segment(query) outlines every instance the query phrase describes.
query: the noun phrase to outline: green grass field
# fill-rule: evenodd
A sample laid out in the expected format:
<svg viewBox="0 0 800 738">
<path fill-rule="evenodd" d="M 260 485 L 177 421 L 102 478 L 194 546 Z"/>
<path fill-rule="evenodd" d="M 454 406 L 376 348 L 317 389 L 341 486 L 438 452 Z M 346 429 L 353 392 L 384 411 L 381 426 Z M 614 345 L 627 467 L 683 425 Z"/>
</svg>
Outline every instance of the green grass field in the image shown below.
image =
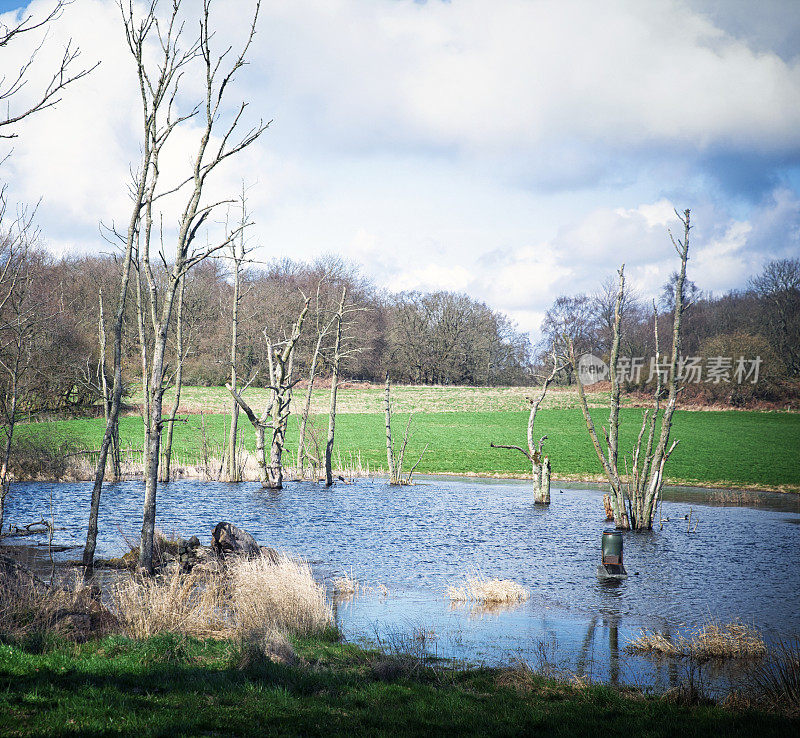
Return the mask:
<svg viewBox="0 0 800 738">
<path fill-rule="evenodd" d="M 800 415 L 780 412 L 710 411 L 677 411 L 672 436 L 681 441 L 664 471 L 669 482 L 701 485 L 800 490 Z M 489 443 L 525 445 L 527 411 L 492 410 L 484 411 L 421 412 L 414 415 L 406 466 L 414 462 L 425 445 L 429 446 L 417 473 L 524 475 L 530 472 L 527 460 L 517 451 L 490 449 Z M 540 411 L 535 435 L 549 435 L 545 447 L 552 464 L 555 479 L 598 479 L 602 471 L 594 453 L 579 408 L 556 403 Z M 386 468 L 384 420 L 377 407 L 375 412 L 344 411 L 337 417 L 337 455 L 345 464 L 356 457 L 373 471 Z M 201 425 L 205 423 L 208 442 L 217 453 L 225 435 L 229 416 L 218 413 L 208 415 L 188 414 L 186 423 L 176 423 L 175 453 L 178 463 L 194 463 L 200 457 Z M 102 419 L 80 419 L 18 426 L 20 434 L 44 434 L 53 441 L 68 438 L 85 449 L 98 449 L 104 426 Z M 621 449 L 631 449 L 641 424 L 642 409 L 629 407 L 622 409 Z M 122 445 L 142 448 L 142 422 L 137 416 L 121 418 Z M 240 417 L 240 427 L 246 447 L 254 449 L 253 432 L 246 418 Z M 297 440 L 296 416 L 291 417 L 286 449 L 295 453 Z M 327 415 L 312 418 L 322 445 L 327 431 Z M 399 442 L 408 414 L 396 413 L 394 432 Z M 597 408 L 592 411 L 598 428 L 607 422 L 607 411 Z M 420 404 L 410 391 L 404 400 L 408 404 Z M 464 390 L 459 390 L 459 402 L 463 402 Z M 525 398 L 515 391 L 517 403 Z"/>
<path fill-rule="evenodd" d="M 389 657 L 348 644 L 317 640 L 295 641 L 298 665 L 243 659 L 241 647 L 230 641 L 204 641 L 164 634 L 140 642 L 117 636 L 80 645 L 61 642 L 0 643 L 0 734 L 26 736 L 104 735 L 169 736 L 228 735 L 529 735 L 746 736 L 785 736 L 797 730 L 799 721 L 775 714 L 732 711 L 713 706 L 681 706 L 668 700 L 619 691 L 606 686 L 581 686 L 549 680 L 523 670 L 435 668 L 408 657 Z"/>
</svg>

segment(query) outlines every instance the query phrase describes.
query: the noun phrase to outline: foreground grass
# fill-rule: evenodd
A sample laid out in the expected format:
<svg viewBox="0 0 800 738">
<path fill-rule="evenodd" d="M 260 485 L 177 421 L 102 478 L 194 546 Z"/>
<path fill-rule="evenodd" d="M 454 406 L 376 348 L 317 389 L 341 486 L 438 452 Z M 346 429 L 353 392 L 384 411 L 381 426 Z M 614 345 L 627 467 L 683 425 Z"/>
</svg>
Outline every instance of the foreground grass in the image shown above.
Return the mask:
<svg viewBox="0 0 800 738">
<path fill-rule="evenodd" d="M 0 645 L 0 732 L 4 735 L 275 735 L 504 735 L 535 734 L 580 735 L 610 734 L 653 736 L 692 735 L 789 735 L 797 731 L 800 721 L 758 712 L 734 712 L 711 706 L 681 706 L 662 699 L 628 695 L 603 686 L 580 687 L 548 680 L 525 671 L 479 669 L 463 671 L 432 667 L 403 657 L 393 657 L 324 639 L 294 641 L 299 660 L 294 665 L 242 658 L 244 648 L 232 641 L 196 640 L 170 634 L 139 641 L 116 636 L 80 645 L 46 640 Z"/>
<path fill-rule="evenodd" d="M 777 412 L 714 411 L 679 411 L 675 413 L 673 436 L 681 441 L 664 470 L 670 483 L 753 488 L 800 489 L 800 414 Z M 531 473 L 527 460 L 519 452 L 491 449 L 489 443 L 524 444 L 527 415 L 525 411 L 419 413 L 413 417 L 411 440 L 406 457 L 410 466 L 427 444 L 428 450 L 418 468 L 418 473 L 482 474 L 519 476 Z M 548 434 L 545 448 L 551 459 L 554 477 L 564 479 L 600 479 L 601 471 L 578 408 L 547 408 L 538 414 L 536 436 Z M 373 470 L 386 468 L 384 419 L 379 413 L 349 413 L 337 417 L 337 457 L 346 463 L 356 459 Z M 217 453 L 226 435 L 227 415 L 186 415 L 187 422 L 176 424 L 175 452 L 178 464 L 196 463 L 200 455 L 203 424 L 211 451 Z M 104 428 L 102 418 L 19 425 L 19 432 L 38 435 L 48 439 L 68 438 L 88 449 L 98 449 Z M 631 449 L 640 426 L 642 409 L 622 408 L 620 449 Z M 142 447 L 142 421 L 136 417 L 121 418 L 122 443 L 137 448 Z M 297 432 L 296 416 L 291 416 L 286 448 L 296 451 Z M 327 416 L 314 416 L 315 433 L 323 445 L 327 427 Z M 239 420 L 246 447 L 254 449 L 253 432 L 246 419 Z M 593 413 L 598 428 L 607 422 L 607 412 L 597 408 Z M 400 412 L 396 415 L 397 432 L 402 433 L 408 415 Z"/>
</svg>

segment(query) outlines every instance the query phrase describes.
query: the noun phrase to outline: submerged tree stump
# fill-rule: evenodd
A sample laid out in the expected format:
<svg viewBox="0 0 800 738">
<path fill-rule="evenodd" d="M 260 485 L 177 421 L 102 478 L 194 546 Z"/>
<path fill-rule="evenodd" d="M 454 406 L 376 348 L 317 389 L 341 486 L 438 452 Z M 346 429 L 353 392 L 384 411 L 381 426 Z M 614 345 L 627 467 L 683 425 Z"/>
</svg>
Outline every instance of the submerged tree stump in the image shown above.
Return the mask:
<svg viewBox="0 0 800 738">
<path fill-rule="evenodd" d="M 550 505 L 550 489 L 551 467 L 549 457 L 544 457 L 541 463 L 539 471 L 535 478 L 538 483 L 538 487 L 534 491 L 534 500 L 535 504 L 541 504 Z"/>
</svg>

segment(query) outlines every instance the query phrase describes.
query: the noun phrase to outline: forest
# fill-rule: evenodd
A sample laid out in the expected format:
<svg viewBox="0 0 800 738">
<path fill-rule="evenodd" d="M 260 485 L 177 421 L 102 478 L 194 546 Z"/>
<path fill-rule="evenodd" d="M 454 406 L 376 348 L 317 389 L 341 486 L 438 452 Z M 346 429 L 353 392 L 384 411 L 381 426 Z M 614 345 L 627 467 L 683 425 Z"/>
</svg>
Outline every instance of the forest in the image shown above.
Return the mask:
<svg viewBox="0 0 800 738">
<path fill-rule="evenodd" d="M 349 349 L 341 367 L 344 379 L 380 384 L 388 373 L 396 383 L 460 386 L 507 386 L 536 384 L 552 347 L 571 337 L 578 349 L 609 357 L 615 288 L 611 275 L 592 293 L 557 297 L 542 321 L 540 340 L 533 342 L 507 315 L 464 293 L 389 292 L 364 275 L 357 265 L 328 254 L 311 263 L 287 260 L 249 265 L 240 272 L 237 355 L 239 378 L 256 386 L 266 386 L 267 336 L 277 341 L 295 321 L 306 296 L 312 297 L 309 317 L 295 349 L 295 372 L 307 375 L 321 326 L 329 322 L 342 288 L 346 288 L 349 311 L 344 338 Z M 120 269 L 118 255 L 73 255 L 56 258 L 45 249 L 46 237 L 28 223 L 5 220 L 0 245 L 0 360 L 3 407 L 7 415 L 12 404 L 27 416 L 102 412 L 103 382 L 110 386 L 112 372 L 101 347 L 110 334 Z M 800 373 L 800 259 L 772 261 L 743 288 L 715 297 L 689 281 L 683 331 L 683 353 L 688 356 L 762 357 L 759 383 L 717 382 L 688 385 L 687 392 L 704 401 L 743 407 L 759 402 L 793 402 Z M 198 264 L 186 273 L 181 315 L 183 383 L 190 386 L 223 386 L 230 376 L 230 348 L 234 293 L 232 256 L 221 255 Z M 147 297 L 142 275 L 135 271 L 133 297 L 125 303 L 122 353 L 126 394 L 141 385 L 141 336 L 148 352 L 152 348 L 152 333 L 139 333 L 139 310 Z M 653 306 L 632 291 L 625 298 L 621 331 L 621 356 L 648 357 L 653 353 Z M 322 377 L 330 374 L 331 333 L 321 340 L 318 371 Z M 667 283 L 656 306 L 661 323 L 670 322 L 672 287 Z M 169 363 L 175 371 L 177 323 L 169 326 Z M 556 381 L 571 385 L 574 379 L 566 366 Z"/>
</svg>

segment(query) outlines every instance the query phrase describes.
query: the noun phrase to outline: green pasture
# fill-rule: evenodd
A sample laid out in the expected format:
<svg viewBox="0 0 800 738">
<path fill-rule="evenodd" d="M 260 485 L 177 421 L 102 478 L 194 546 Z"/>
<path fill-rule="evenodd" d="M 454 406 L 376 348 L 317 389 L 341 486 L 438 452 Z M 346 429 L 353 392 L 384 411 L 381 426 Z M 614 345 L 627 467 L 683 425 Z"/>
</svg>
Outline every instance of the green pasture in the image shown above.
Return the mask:
<svg viewBox="0 0 800 738">
<path fill-rule="evenodd" d="M 681 441 L 664 469 L 668 482 L 739 487 L 800 488 L 800 414 L 778 412 L 712 411 L 676 411 L 672 437 Z M 489 443 L 525 445 L 527 415 L 524 411 L 416 413 L 413 417 L 406 466 L 415 462 L 424 447 L 428 447 L 417 473 L 524 475 L 531 472 L 527 461 L 519 452 L 489 448 Z M 536 419 L 536 438 L 547 434 L 545 449 L 551 460 L 554 478 L 590 479 L 602 473 L 578 408 L 543 408 Z M 384 418 L 380 413 L 350 413 L 337 416 L 335 460 L 347 464 L 357 459 L 372 470 L 386 469 Z M 219 457 L 230 419 L 225 414 L 201 415 L 184 415 L 186 422 L 175 424 L 175 454 L 178 463 L 194 463 L 200 458 L 204 426 L 209 454 Z M 20 434 L 45 435 L 54 443 L 66 438 L 83 449 L 98 449 L 104 428 L 103 419 L 80 419 L 19 425 Z M 631 449 L 640 428 L 642 409 L 622 408 L 620 450 Z M 136 416 L 121 418 L 121 444 L 138 449 L 142 447 L 142 420 Z M 323 448 L 327 431 L 327 415 L 312 416 L 314 432 Z M 293 456 L 297 442 L 297 418 L 291 416 L 286 448 Z M 240 427 L 245 446 L 254 450 L 254 435 L 246 418 L 240 417 Z M 399 412 L 393 421 L 398 445 L 409 415 Z M 598 429 L 607 422 L 607 410 L 597 409 L 591 411 Z"/>
</svg>

